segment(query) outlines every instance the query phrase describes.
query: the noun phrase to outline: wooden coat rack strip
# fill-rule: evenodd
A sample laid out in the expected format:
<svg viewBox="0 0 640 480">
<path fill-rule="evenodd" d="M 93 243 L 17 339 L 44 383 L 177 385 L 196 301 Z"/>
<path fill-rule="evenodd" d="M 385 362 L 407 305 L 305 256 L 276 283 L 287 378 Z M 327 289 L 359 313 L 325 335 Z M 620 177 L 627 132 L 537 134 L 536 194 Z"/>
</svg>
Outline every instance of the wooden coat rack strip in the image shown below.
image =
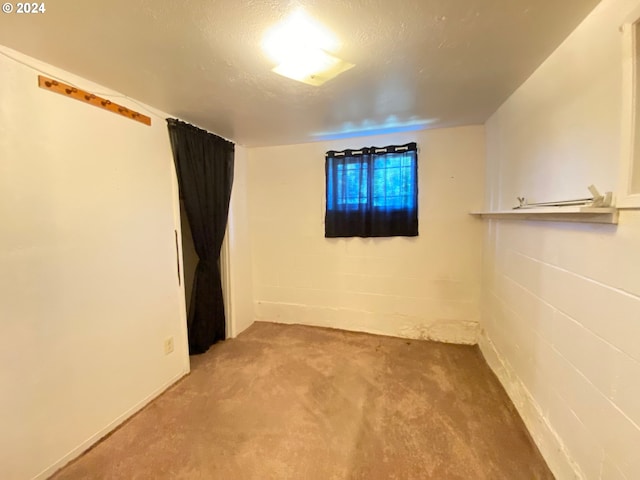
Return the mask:
<svg viewBox="0 0 640 480">
<path fill-rule="evenodd" d="M 144 115 L 103 98 L 72 86 L 44 76 L 40 75 L 38 77 L 39 87 L 61 94 L 92 105 L 129 118 L 149 126 L 151 125 L 151 121 L 150 117 Z"/>
</svg>

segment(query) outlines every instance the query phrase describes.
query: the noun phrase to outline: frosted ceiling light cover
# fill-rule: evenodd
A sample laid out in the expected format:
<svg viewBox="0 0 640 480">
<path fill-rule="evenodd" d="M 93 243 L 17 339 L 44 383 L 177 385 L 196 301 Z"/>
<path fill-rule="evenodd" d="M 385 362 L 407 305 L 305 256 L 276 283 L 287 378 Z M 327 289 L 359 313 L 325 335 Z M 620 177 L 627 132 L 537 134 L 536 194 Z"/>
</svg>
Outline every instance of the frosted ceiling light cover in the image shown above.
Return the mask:
<svg viewBox="0 0 640 480">
<path fill-rule="evenodd" d="M 301 57 L 297 59 L 291 59 L 282 63 L 273 69 L 274 72 L 283 76 L 314 86 L 319 86 L 343 72 L 353 67 L 354 65 L 332 56 L 321 50 L 308 52 L 308 57 Z"/>
<path fill-rule="evenodd" d="M 354 66 L 328 53 L 336 51 L 340 47 L 340 43 L 334 35 L 302 10 L 297 10 L 280 24 L 269 30 L 265 36 L 262 46 L 268 55 L 278 64 L 272 71 L 286 77 L 311 85 L 318 86 L 331 79 Z"/>
</svg>

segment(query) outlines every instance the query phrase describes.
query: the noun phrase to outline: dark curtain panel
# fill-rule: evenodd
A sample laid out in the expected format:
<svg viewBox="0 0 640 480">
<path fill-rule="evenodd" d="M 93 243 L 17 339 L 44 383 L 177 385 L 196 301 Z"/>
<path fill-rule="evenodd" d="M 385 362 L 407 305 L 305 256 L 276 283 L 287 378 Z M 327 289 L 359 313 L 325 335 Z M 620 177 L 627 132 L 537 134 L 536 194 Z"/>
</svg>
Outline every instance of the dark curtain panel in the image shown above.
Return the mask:
<svg viewBox="0 0 640 480">
<path fill-rule="evenodd" d="M 325 168 L 326 178 L 326 194 L 325 237 L 353 237 L 418 236 L 418 222 L 417 199 L 418 191 L 417 178 L 417 146 L 415 142 L 399 146 L 373 147 L 356 150 L 332 151 L 327 152 Z"/>
<path fill-rule="evenodd" d="M 167 119 L 170 138 L 178 179 L 180 191 L 191 229 L 194 245 L 199 261 L 196 268 L 188 317 L 189 354 L 203 353 L 215 342 L 226 339 L 226 325 L 219 262 L 219 257 L 227 222 L 234 168 L 234 144 L 201 129 L 174 119 Z"/>
</svg>

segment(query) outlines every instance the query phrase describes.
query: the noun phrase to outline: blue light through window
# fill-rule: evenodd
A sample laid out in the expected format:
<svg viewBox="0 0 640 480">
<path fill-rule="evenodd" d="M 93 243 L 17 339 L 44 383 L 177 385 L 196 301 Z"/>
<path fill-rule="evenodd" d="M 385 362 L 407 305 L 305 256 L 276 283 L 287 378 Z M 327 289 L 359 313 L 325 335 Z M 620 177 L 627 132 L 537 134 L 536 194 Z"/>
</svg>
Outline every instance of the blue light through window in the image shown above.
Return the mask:
<svg viewBox="0 0 640 480">
<path fill-rule="evenodd" d="M 408 145 L 379 148 L 374 147 L 338 152 L 333 151 L 327 152 L 326 165 L 327 210 L 325 220 L 326 236 L 388 236 L 374 233 L 377 227 L 380 231 L 407 231 L 416 233 L 392 233 L 388 235 L 417 235 L 417 145 L 413 143 Z M 348 224 L 350 228 L 340 229 L 335 235 L 327 231 L 333 229 L 332 224 Z M 411 221 L 411 227 L 395 229 L 397 225 L 406 221 Z M 352 226 L 359 222 L 363 225 L 359 230 Z M 356 231 L 361 233 L 348 234 L 349 231 Z"/>
<path fill-rule="evenodd" d="M 329 172 L 330 178 L 335 176 L 335 181 L 328 183 L 327 207 L 331 209 L 344 206 L 358 208 L 369 203 L 372 208 L 395 209 L 415 208 L 417 199 L 416 190 L 416 157 L 415 152 L 408 152 L 412 154 L 402 153 L 395 153 L 383 155 L 375 155 L 373 159 L 355 162 L 347 160 L 343 163 L 334 164 L 330 168 L 336 172 Z M 371 170 L 372 182 L 369 182 L 369 174 Z M 334 187 L 337 194 L 334 196 Z"/>
</svg>

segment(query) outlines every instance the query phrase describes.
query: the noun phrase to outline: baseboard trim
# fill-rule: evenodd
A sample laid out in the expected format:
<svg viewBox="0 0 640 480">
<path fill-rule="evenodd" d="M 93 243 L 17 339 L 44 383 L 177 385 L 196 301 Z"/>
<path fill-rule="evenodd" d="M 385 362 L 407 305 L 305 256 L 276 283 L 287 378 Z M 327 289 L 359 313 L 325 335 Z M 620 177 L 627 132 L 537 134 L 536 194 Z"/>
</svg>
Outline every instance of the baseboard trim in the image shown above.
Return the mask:
<svg viewBox="0 0 640 480">
<path fill-rule="evenodd" d="M 35 476 L 32 480 L 46 480 L 62 468 L 80 456 L 125 423 L 128 420 L 184 377 L 189 374 L 189 369 L 177 375 L 114 420 L 105 427 L 90 437 L 50 466 Z"/>
<path fill-rule="evenodd" d="M 486 333 L 482 331 L 479 337 L 478 345 L 485 360 L 497 377 L 522 418 L 530 434 L 555 477 L 565 479 L 572 478 L 582 480 L 586 478 L 581 471 L 579 467 L 572 459 L 562 440 L 550 424 L 537 403 L 511 366 L 498 350 Z"/>
<path fill-rule="evenodd" d="M 322 307 L 295 304 L 277 303 L 259 301 L 255 303 L 256 321 L 314 326 L 418 340 L 430 340 L 445 343 L 471 345 L 477 345 L 479 326 L 478 321 L 473 321 L 442 319 L 426 319 L 421 317 L 389 313 L 381 313 L 351 309 Z"/>
</svg>

